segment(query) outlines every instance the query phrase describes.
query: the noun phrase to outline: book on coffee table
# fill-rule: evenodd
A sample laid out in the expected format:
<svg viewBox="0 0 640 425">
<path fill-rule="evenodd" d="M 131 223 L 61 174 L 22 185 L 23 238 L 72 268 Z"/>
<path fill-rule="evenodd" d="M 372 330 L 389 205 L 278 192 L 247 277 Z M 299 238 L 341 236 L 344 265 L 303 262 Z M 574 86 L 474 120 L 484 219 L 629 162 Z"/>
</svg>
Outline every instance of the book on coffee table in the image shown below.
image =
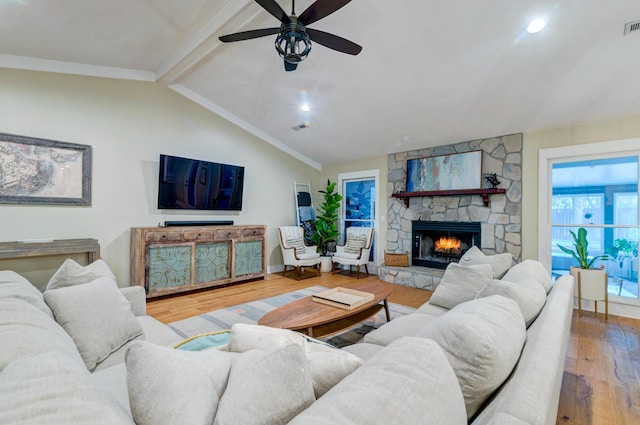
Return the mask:
<svg viewBox="0 0 640 425">
<path fill-rule="evenodd" d="M 373 300 L 374 298 L 374 294 L 342 287 L 338 287 L 313 295 L 312 296 L 313 301 L 349 310 L 356 308 Z"/>
</svg>

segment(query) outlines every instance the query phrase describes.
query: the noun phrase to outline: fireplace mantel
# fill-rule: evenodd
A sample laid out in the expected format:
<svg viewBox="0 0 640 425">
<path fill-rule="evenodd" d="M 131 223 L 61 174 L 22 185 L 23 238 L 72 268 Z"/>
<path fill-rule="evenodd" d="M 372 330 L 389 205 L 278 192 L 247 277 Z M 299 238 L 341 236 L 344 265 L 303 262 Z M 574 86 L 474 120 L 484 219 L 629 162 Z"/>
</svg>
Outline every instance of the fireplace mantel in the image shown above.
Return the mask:
<svg viewBox="0 0 640 425">
<path fill-rule="evenodd" d="M 496 194 L 506 193 L 506 189 L 500 188 L 492 188 L 490 189 L 474 189 L 452 190 L 429 191 L 396 193 L 392 194 L 392 197 L 403 199 L 406 206 L 409 207 L 409 198 L 416 197 L 441 196 L 451 196 L 474 195 L 482 195 L 484 206 L 489 208 L 489 195 Z"/>
</svg>

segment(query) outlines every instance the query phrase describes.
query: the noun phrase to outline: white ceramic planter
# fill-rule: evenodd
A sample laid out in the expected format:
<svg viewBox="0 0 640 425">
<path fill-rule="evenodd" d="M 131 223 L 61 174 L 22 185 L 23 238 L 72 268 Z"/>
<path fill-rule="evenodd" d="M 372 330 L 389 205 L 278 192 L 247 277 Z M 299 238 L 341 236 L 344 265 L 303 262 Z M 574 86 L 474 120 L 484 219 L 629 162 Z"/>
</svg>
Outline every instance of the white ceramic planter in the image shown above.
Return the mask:
<svg viewBox="0 0 640 425">
<path fill-rule="evenodd" d="M 606 271 L 601 269 L 591 269 L 587 270 L 576 267 L 570 267 L 570 274 L 575 278 L 574 296 L 578 298 L 578 306 L 580 316 L 581 314 L 581 303 L 582 299 L 593 300 L 595 303 L 595 312 L 597 315 L 597 301 L 605 301 L 605 318 L 608 318 L 608 277 Z"/>
<path fill-rule="evenodd" d="M 331 272 L 332 268 L 332 257 L 327 256 L 323 256 L 321 257 L 320 270 L 322 272 Z"/>
</svg>

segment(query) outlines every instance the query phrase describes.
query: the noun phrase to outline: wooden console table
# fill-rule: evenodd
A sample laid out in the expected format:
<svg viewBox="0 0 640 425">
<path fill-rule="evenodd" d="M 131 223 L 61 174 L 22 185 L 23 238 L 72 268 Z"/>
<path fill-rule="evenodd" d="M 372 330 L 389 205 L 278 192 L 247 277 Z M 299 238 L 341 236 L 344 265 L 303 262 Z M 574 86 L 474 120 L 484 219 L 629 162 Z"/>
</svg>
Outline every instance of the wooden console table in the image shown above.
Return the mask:
<svg viewBox="0 0 640 425">
<path fill-rule="evenodd" d="M 266 277 L 266 227 L 261 225 L 238 225 L 232 226 L 139 227 L 131 229 L 131 263 L 130 284 L 144 286 L 148 298 L 259 278 Z"/>
<path fill-rule="evenodd" d="M 100 258 L 100 247 L 97 239 L 68 239 L 64 240 L 55 240 L 48 242 L 6 242 L 0 243 L 0 259 L 12 259 L 43 256 L 51 256 L 84 253 L 88 254 L 88 262 L 90 263 Z"/>
</svg>

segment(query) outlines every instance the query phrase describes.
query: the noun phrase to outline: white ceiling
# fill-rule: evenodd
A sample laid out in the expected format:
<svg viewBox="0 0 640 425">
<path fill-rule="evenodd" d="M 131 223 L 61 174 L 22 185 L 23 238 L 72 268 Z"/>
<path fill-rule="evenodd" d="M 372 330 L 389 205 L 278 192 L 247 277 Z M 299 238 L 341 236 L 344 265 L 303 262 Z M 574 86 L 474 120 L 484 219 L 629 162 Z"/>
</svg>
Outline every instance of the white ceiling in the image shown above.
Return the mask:
<svg viewBox="0 0 640 425">
<path fill-rule="evenodd" d="M 278 21 L 251 0 L 1 0 L 0 11 L 0 67 L 28 69 L 153 81 L 170 87 L 315 167 L 337 162 L 512 133 L 527 132 L 640 114 L 640 31 L 623 36 L 624 23 L 640 19 L 640 0 L 408 0 L 402 1 L 356 0 L 310 27 L 340 35 L 364 47 L 358 56 L 342 54 L 315 44 L 308 58 L 293 72 L 286 72 L 273 46 L 275 36 L 233 43 L 220 43 L 216 37 L 238 31 L 279 26 Z M 548 28 L 532 36 L 524 30 L 530 18 L 545 16 Z M 296 1 L 298 14 L 308 7 L 313 0 Z M 298 109 L 302 100 L 307 100 L 313 110 L 306 114 Z M 295 132 L 291 127 L 308 121 L 309 128 Z M 281 0 L 280 5 L 290 13 L 291 1 Z"/>
</svg>

